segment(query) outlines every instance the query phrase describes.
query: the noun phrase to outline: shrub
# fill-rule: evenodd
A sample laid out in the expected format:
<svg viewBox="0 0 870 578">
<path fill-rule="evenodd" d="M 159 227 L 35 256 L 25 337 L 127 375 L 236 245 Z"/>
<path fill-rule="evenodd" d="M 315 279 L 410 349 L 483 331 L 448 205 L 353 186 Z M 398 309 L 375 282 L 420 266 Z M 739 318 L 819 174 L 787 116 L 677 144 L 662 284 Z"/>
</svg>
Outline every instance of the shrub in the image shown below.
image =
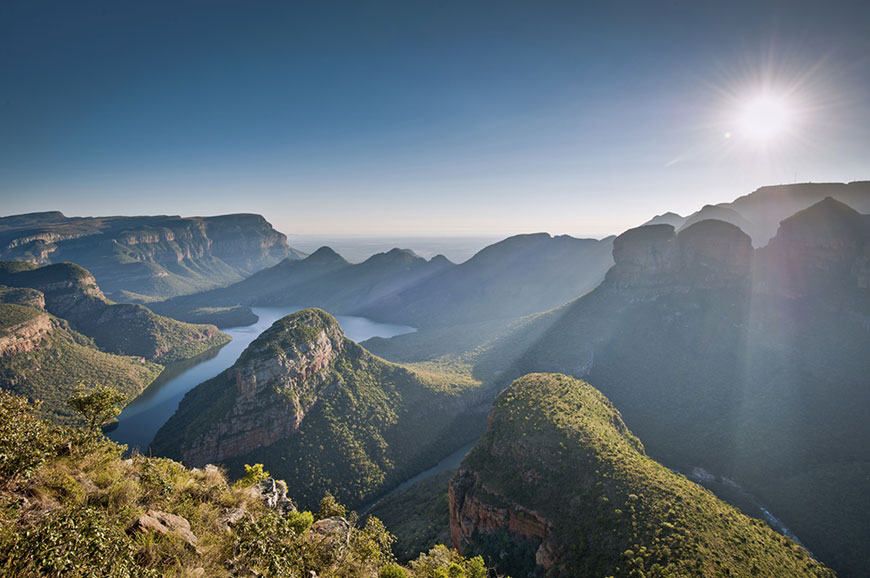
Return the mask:
<svg viewBox="0 0 870 578">
<path fill-rule="evenodd" d="M 50 427 L 32 415 L 38 410 L 40 402 L 31 403 L 25 398 L 4 390 L 0 390 L 0 477 L 7 478 L 18 476 L 27 477 L 50 456 L 55 440 Z"/>
</svg>

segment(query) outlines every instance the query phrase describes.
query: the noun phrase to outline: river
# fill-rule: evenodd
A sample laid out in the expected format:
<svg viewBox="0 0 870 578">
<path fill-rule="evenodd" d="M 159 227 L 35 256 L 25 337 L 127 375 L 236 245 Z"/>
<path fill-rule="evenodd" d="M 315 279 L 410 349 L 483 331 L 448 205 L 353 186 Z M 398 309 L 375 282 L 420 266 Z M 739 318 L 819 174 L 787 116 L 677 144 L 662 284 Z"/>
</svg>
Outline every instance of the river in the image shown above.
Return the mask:
<svg viewBox="0 0 870 578">
<path fill-rule="evenodd" d="M 119 414 L 117 427 L 107 434 L 114 441 L 128 445 L 131 450 L 137 447 L 144 452 L 161 426 L 174 414 L 183 396 L 195 386 L 215 376 L 232 365 L 250 343 L 277 320 L 291 313 L 301 310 L 301 307 L 257 307 L 252 309 L 260 319 L 251 326 L 222 329 L 233 338 L 230 343 L 191 359 L 167 366 L 157 379 L 153 382 Z M 411 327 L 376 322 L 363 317 L 349 316 L 335 316 L 349 340 L 358 342 L 374 337 L 390 337 L 414 331 Z"/>
</svg>

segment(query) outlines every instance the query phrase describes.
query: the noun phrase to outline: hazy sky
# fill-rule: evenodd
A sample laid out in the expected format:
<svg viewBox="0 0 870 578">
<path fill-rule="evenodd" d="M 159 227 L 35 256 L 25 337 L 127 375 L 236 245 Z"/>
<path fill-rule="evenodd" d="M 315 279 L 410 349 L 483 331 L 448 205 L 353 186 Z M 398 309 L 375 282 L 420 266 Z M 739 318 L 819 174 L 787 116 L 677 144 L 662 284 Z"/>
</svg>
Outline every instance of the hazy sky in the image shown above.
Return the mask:
<svg viewBox="0 0 870 578">
<path fill-rule="evenodd" d="M 617 233 L 663 211 L 692 212 L 708 202 L 725 202 L 765 184 L 798 181 L 845 181 L 870 179 L 870 2 L 736 1 L 636 2 L 456 1 L 171 1 L 40 2 L 0 2 L 0 214 L 59 209 L 69 215 L 262 213 L 282 232 L 301 234 L 505 234 L 535 231 L 576 234 Z M 775 137 L 748 137 L 745 107 L 765 93 L 788 112 Z"/>
</svg>

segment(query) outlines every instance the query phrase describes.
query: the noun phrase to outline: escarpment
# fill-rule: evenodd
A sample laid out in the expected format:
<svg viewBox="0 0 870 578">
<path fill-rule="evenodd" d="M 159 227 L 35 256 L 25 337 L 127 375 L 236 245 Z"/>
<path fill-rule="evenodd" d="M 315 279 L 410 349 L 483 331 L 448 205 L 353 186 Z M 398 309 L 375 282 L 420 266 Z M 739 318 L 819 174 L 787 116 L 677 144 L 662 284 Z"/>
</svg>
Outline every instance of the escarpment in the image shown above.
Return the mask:
<svg viewBox="0 0 870 578">
<path fill-rule="evenodd" d="M 772 576 L 834 576 L 793 542 L 717 499 L 714 495 L 647 457 L 642 444 L 626 427 L 619 413 L 605 397 L 587 383 L 557 374 L 529 374 L 516 381 L 498 396 L 490 413 L 487 432 L 465 459 L 449 485 L 450 533 L 455 547 L 493 559 L 499 572 L 528 576 L 635 576 L 640 569 L 658 575 L 749 575 L 760 572 Z"/>
<path fill-rule="evenodd" d="M 305 256 L 287 245 L 285 235 L 276 231 L 261 215 L 245 214 L 184 218 L 176 216 L 110 217 L 67 218 L 59 212 L 0 217 L 0 258 L 27 261 L 39 266 L 67 261 L 76 263 L 90 270 L 109 296 L 118 300 L 145 302 L 155 298 L 164 298 L 206 290 L 235 282 L 287 258 L 298 259 Z"/>
</svg>

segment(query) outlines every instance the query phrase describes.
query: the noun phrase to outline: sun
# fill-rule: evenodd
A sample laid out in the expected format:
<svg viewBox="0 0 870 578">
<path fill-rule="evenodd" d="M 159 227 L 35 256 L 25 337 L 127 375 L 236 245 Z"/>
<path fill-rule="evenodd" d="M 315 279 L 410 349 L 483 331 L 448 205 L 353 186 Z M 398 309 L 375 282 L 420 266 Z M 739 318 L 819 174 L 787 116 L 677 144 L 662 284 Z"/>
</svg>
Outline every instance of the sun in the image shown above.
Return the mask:
<svg viewBox="0 0 870 578">
<path fill-rule="evenodd" d="M 748 99 L 739 110 L 737 121 L 737 135 L 759 144 L 769 144 L 779 139 L 790 130 L 793 119 L 793 112 L 787 100 L 780 96 L 765 94 Z"/>
</svg>

